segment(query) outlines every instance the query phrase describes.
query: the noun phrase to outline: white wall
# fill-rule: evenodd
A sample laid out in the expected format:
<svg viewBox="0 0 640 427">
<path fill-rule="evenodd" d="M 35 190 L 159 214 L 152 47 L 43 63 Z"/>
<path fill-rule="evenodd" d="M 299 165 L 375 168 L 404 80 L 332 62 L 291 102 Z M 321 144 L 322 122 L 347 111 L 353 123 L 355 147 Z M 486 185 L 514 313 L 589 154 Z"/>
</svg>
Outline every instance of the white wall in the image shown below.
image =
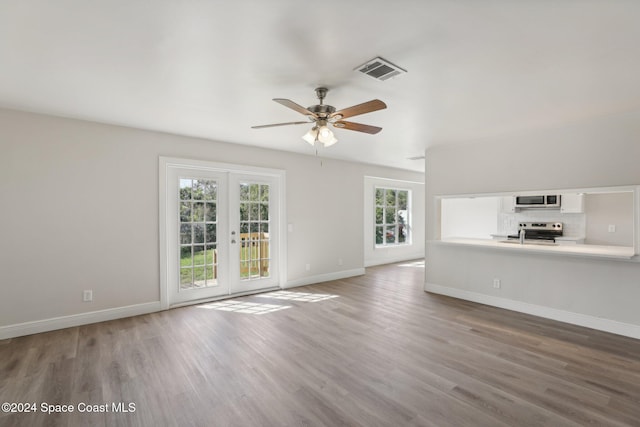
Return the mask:
<svg viewBox="0 0 640 427">
<path fill-rule="evenodd" d="M 490 239 L 491 235 L 497 233 L 497 222 L 500 198 L 496 197 L 476 197 L 472 198 L 445 198 L 441 200 L 441 239 L 456 237 L 481 238 Z"/>
<path fill-rule="evenodd" d="M 363 176 L 371 175 L 404 180 L 423 181 L 423 174 L 362 164 L 324 159 L 290 153 L 101 124 L 5 110 L 0 110 L 0 226 L 0 277 L 2 288 L 0 303 L 0 338 L 21 332 L 14 325 L 105 310 L 113 315 L 132 313 L 131 306 L 152 310 L 159 301 L 158 157 L 163 156 L 197 159 L 282 169 L 287 173 L 287 219 L 295 228 L 288 234 L 287 275 L 289 284 L 303 284 L 342 274 L 354 274 L 363 270 Z M 94 302 L 81 302 L 82 289 L 94 290 Z M 343 259 L 343 265 L 338 267 L 337 258 Z M 307 263 L 311 264 L 311 271 L 304 270 Z"/>
<path fill-rule="evenodd" d="M 364 262 L 365 266 L 377 265 L 420 258 L 424 257 L 425 236 L 424 227 L 424 214 L 425 210 L 424 197 L 424 182 L 388 179 L 380 177 L 364 176 L 364 220 L 363 224 L 364 244 Z M 375 187 L 384 187 L 411 190 L 411 216 L 410 220 L 411 232 L 411 245 L 401 245 L 376 248 L 374 235 L 375 229 L 374 221 Z"/>
<path fill-rule="evenodd" d="M 586 238 L 585 243 L 600 245 L 623 246 L 633 246 L 633 193 L 629 192 L 625 193 L 608 193 L 586 194 L 585 199 L 586 227 Z M 615 232 L 609 232 L 609 225 L 615 226 Z"/>
<path fill-rule="evenodd" d="M 426 289 L 432 291 L 569 321 L 640 338 L 640 312 L 636 303 L 640 300 L 640 263 L 531 254 L 519 255 L 477 248 L 445 246 L 432 241 L 437 235 L 438 223 L 436 213 L 435 195 L 509 192 L 630 185 L 640 183 L 640 169 L 637 162 L 640 157 L 640 111 L 570 125 L 454 146 L 436 146 L 426 151 L 426 218 L 427 230 L 426 263 Z M 537 147 L 527 151 L 527 162 L 509 161 L 529 147 Z M 548 153 L 554 153 L 555 164 L 542 169 L 539 165 L 548 163 Z M 494 278 L 501 278 L 502 288 L 494 289 L 492 285 Z M 459 179 L 449 179 L 456 174 Z"/>
</svg>

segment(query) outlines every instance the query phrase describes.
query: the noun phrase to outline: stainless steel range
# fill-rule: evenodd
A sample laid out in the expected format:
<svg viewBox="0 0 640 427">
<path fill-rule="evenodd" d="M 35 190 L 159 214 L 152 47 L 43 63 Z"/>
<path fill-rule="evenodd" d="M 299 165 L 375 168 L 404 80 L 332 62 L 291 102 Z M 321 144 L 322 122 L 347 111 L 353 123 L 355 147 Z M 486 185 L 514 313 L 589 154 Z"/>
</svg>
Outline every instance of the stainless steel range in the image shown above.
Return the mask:
<svg viewBox="0 0 640 427">
<path fill-rule="evenodd" d="M 509 235 L 508 240 L 533 241 L 552 243 L 556 242 L 554 238 L 563 236 L 563 224 L 558 222 L 523 222 L 518 224 L 518 235 Z"/>
</svg>

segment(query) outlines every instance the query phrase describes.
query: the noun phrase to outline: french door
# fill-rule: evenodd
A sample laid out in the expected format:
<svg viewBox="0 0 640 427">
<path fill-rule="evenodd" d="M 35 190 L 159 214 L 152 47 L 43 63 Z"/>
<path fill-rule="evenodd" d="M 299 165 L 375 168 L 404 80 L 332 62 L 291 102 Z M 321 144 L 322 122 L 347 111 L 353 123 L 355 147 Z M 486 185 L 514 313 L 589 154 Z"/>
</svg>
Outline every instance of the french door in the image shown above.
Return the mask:
<svg viewBox="0 0 640 427">
<path fill-rule="evenodd" d="M 164 215 L 164 235 L 161 244 L 161 257 L 164 261 L 162 282 L 167 306 L 278 287 L 280 283 L 280 189 L 282 177 L 278 174 L 225 169 L 223 165 L 161 158 L 161 196 L 161 211 Z"/>
</svg>

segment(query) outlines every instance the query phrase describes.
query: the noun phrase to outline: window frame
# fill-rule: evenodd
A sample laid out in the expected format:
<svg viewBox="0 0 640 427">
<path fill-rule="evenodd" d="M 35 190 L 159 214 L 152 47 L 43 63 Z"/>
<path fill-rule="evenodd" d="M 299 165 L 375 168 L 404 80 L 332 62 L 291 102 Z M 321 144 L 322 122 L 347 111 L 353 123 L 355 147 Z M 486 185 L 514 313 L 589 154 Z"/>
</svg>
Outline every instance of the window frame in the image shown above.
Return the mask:
<svg viewBox="0 0 640 427">
<path fill-rule="evenodd" d="M 411 223 L 412 217 L 412 191 L 410 188 L 379 185 L 374 185 L 373 190 L 373 242 L 376 249 L 380 248 L 401 247 L 412 246 L 412 241 Z M 395 191 L 394 216 L 394 223 L 387 222 L 387 210 L 389 207 L 387 204 L 387 191 Z M 398 192 L 406 192 L 406 218 L 404 224 L 399 221 L 399 199 Z M 389 226 L 394 226 L 394 242 L 387 242 L 387 236 L 385 231 Z M 400 234 L 398 227 L 403 225 L 406 231 L 405 242 L 399 242 Z M 377 242 L 378 227 L 382 227 L 383 236 L 382 237 L 382 243 Z M 378 190 L 383 190 L 383 203 L 378 205 Z M 382 223 L 378 223 L 378 216 L 377 214 L 378 208 L 382 208 Z"/>
</svg>

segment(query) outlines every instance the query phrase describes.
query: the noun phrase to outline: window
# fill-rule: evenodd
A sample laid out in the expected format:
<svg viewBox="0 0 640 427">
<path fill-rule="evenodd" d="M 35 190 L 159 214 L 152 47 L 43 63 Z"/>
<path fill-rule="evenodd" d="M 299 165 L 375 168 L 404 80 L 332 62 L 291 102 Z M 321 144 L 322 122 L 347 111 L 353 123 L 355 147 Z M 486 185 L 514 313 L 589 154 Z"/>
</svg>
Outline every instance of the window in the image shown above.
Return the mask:
<svg viewBox="0 0 640 427">
<path fill-rule="evenodd" d="M 270 237 L 269 230 L 270 220 L 269 211 L 270 185 L 264 184 L 240 182 L 240 235 L 241 241 L 240 264 L 240 280 L 252 280 L 270 277 Z"/>
<path fill-rule="evenodd" d="M 181 289 L 188 289 L 212 286 L 217 285 L 217 182 L 213 180 L 180 178 L 179 183 L 180 252 L 180 283 Z"/>
<path fill-rule="evenodd" d="M 409 222 L 410 210 L 410 198 L 411 192 L 408 190 L 375 187 L 375 238 L 376 246 L 380 246 L 401 245 L 410 244 Z"/>
</svg>

